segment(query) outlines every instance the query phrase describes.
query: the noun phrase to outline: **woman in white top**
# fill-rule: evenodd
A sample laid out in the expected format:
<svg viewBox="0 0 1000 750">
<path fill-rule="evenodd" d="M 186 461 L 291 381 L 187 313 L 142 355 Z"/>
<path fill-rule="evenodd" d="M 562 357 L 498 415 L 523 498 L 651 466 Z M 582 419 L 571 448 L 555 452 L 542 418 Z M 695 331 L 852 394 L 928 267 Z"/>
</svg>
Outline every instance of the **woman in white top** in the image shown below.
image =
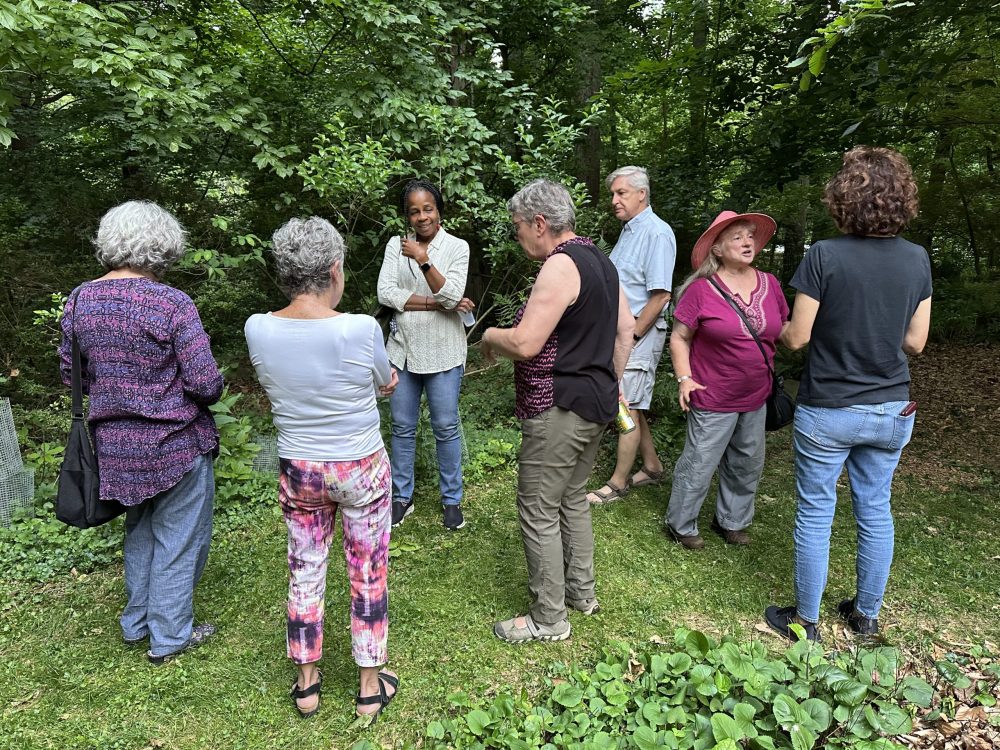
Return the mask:
<svg viewBox="0 0 1000 750">
<path fill-rule="evenodd" d="M 352 652 L 361 674 L 356 713 L 376 718 L 396 693 L 398 677 L 380 667 L 387 662 L 388 599 L 386 581 L 390 527 L 390 468 L 379 430 L 376 394 L 390 396 L 399 381 L 390 365 L 376 321 L 371 316 L 341 313 L 336 310 L 344 290 L 344 244 L 339 234 L 326 220 L 316 218 L 291 220 L 272 235 L 273 250 L 280 284 L 292 300 L 288 306 L 273 313 L 252 315 L 244 327 L 251 360 L 270 401 L 278 438 L 280 464 L 279 499 L 288 529 L 289 588 L 287 634 L 288 656 L 299 668 L 291 689 L 292 701 L 305 719 L 318 711 L 322 676 L 316 666 L 322 654 L 326 566 L 338 507 L 342 515 L 344 549 L 350 581 Z"/>
<path fill-rule="evenodd" d="M 404 238 L 394 237 L 387 244 L 378 282 L 378 302 L 396 310 L 387 344 L 389 358 L 399 373 L 399 385 L 390 401 L 392 420 L 392 526 L 399 525 L 413 509 L 415 447 L 421 395 L 426 392 L 435 440 L 445 527 L 455 531 L 465 524 L 460 504 L 463 496 L 461 457 L 461 429 L 458 413 L 458 397 L 466 359 L 466 336 L 461 316 L 476 307 L 464 294 L 469 260 L 469 244 L 447 233 L 440 225 L 444 199 L 432 183 L 416 179 L 405 186 L 401 202 L 403 213 L 413 233 Z"/>
</svg>

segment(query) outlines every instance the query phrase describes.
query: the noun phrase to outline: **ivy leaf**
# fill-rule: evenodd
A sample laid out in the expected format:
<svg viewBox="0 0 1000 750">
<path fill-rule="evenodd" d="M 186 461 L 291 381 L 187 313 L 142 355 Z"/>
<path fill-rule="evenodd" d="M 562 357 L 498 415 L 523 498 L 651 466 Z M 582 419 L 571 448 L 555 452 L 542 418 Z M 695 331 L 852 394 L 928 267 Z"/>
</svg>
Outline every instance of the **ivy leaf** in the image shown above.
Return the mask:
<svg viewBox="0 0 1000 750">
<path fill-rule="evenodd" d="M 852 679 L 836 681 L 832 686 L 834 692 L 834 696 L 837 702 L 849 706 L 857 706 L 862 702 L 867 694 L 868 689 L 864 684 Z"/>
<path fill-rule="evenodd" d="M 710 649 L 709 639 L 702 633 L 698 631 L 690 631 L 685 638 L 685 648 L 690 654 L 702 657 L 706 656 Z"/>
<path fill-rule="evenodd" d="M 711 721 L 713 735 L 717 743 L 727 739 L 738 741 L 744 739 L 745 735 L 741 730 L 736 720 L 727 714 L 721 713 L 712 714 Z"/>
<path fill-rule="evenodd" d="M 828 703 L 818 698 L 811 698 L 806 700 L 801 704 L 801 708 L 810 718 L 812 722 L 812 728 L 819 733 L 826 731 L 832 723 L 832 710 Z"/>
<path fill-rule="evenodd" d="M 937 670 L 942 677 L 958 689 L 965 689 L 971 686 L 972 682 L 956 665 L 948 661 L 935 661 L 935 666 Z"/>
<path fill-rule="evenodd" d="M 571 708 L 581 704 L 583 693 L 581 689 L 568 683 L 562 683 L 557 685 L 552 695 L 553 700 L 564 707 Z"/>
<path fill-rule="evenodd" d="M 903 679 L 901 687 L 901 692 L 904 698 L 909 702 L 922 708 L 929 708 L 933 698 L 933 687 L 923 679 L 913 676 L 909 676 Z"/>
<path fill-rule="evenodd" d="M 882 701 L 878 701 L 879 716 L 881 727 L 881 731 L 885 734 L 893 736 L 909 733 L 912 729 L 912 719 L 906 711 L 895 705 Z"/>
<path fill-rule="evenodd" d="M 465 718 L 470 730 L 477 738 L 482 736 L 486 727 L 490 724 L 491 719 L 487 713 L 479 709 L 474 709 L 467 714 Z"/>
<path fill-rule="evenodd" d="M 739 703 L 733 710 L 735 720 L 744 737 L 752 738 L 757 736 L 757 731 L 754 724 L 754 717 L 756 714 L 756 708 L 752 705 L 748 703 Z"/>
<path fill-rule="evenodd" d="M 800 724 L 792 725 L 789 733 L 791 738 L 793 750 L 812 750 L 816 743 L 818 736 L 805 726 Z"/>
<path fill-rule="evenodd" d="M 642 750 L 655 750 L 659 745 L 656 732 L 648 727 L 639 726 L 633 734 L 632 738 L 636 746 Z"/>
</svg>

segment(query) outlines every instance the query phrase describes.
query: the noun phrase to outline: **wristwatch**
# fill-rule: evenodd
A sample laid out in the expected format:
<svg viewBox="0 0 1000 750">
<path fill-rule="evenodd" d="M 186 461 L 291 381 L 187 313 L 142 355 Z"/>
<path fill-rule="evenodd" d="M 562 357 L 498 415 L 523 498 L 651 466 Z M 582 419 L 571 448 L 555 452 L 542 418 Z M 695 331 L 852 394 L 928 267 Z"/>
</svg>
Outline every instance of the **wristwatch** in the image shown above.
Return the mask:
<svg viewBox="0 0 1000 750">
<path fill-rule="evenodd" d="M 682 375 L 677 378 L 677 379 L 678 384 L 680 384 L 687 380 L 691 380 L 693 376 L 689 375 Z"/>
<path fill-rule="evenodd" d="M 428 261 L 420 265 L 420 270 L 425 274 L 431 270 L 432 266 L 431 262 Z"/>
</svg>

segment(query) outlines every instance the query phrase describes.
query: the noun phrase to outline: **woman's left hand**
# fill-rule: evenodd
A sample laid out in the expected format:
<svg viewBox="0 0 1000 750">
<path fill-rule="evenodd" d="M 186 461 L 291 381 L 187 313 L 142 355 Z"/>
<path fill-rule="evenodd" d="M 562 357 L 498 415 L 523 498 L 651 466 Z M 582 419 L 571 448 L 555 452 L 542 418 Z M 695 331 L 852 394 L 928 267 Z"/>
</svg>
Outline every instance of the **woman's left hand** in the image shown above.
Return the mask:
<svg viewBox="0 0 1000 750">
<path fill-rule="evenodd" d="M 389 383 L 384 386 L 379 386 L 378 391 L 378 395 L 382 397 L 388 397 L 392 395 L 398 384 L 399 381 L 397 369 L 391 367 L 391 378 Z"/>
<path fill-rule="evenodd" d="M 476 307 L 475 303 L 470 299 L 464 296 L 459 302 L 454 309 L 458 312 L 461 313 L 469 312 L 473 311 Z"/>
</svg>

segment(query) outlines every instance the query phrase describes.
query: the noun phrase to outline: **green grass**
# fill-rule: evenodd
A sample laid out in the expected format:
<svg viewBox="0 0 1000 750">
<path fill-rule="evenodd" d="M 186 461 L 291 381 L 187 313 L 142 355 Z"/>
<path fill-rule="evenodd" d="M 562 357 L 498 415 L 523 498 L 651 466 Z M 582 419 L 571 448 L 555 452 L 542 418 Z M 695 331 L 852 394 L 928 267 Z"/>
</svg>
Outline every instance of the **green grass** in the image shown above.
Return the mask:
<svg viewBox="0 0 1000 750">
<path fill-rule="evenodd" d="M 592 619 L 572 612 L 573 636 L 567 643 L 509 646 L 492 637 L 491 622 L 526 610 L 526 574 L 516 518 L 513 470 L 500 470 L 466 491 L 467 528 L 455 534 L 444 531 L 434 490 L 426 483 L 416 498 L 417 510 L 393 537 L 416 548 L 393 557 L 390 574 L 390 660 L 402 679 L 401 694 L 374 729 L 350 730 L 357 673 L 350 656 L 347 582 L 342 557 L 332 555 L 328 581 L 323 706 L 313 721 L 300 721 L 286 694 L 294 673 L 283 652 L 286 581 L 284 525 L 273 508 L 260 511 L 252 522 L 218 533 L 206 573 L 196 595 L 196 617 L 217 623 L 220 632 L 202 648 L 158 669 L 147 664 L 142 650 L 122 646 L 116 620 L 124 595 L 120 569 L 113 568 L 43 586 L 3 582 L 0 590 L 0 748 L 349 748 L 362 738 L 387 748 L 418 742 L 427 723 L 449 711 L 448 695 L 458 689 L 483 698 L 505 690 L 539 691 L 554 662 L 590 662 L 610 638 L 637 643 L 659 636 L 668 639 L 677 625 L 763 640 L 777 650 L 784 645 L 757 630 L 766 604 L 792 602 L 792 526 L 794 517 L 789 434 L 770 435 L 768 465 L 761 485 L 751 547 L 731 548 L 709 533 L 705 550 L 692 553 L 666 540 L 661 530 L 667 487 L 642 488 L 621 503 L 594 511 L 598 592 L 604 611 Z M 968 643 L 999 639 L 1000 568 L 994 530 L 1000 499 L 997 486 L 988 475 L 946 493 L 931 493 L 901 476 L 896 486 L 897 547 L 882 623 L 886 637 L 917 659 L 936 641 Z M 853 593 L 854 526 L 845 494 L 834 529 L 830 581 L 823 603 L 825 643 L 831 647 L 845 643 L 843 632 L 830 626 L 838 600 Z M 594 484 L 607 475 L 612 441 L 607 441 Z M 710 499 L 700 518 L 706 533 L 712 510 Z"/>
</svg>

